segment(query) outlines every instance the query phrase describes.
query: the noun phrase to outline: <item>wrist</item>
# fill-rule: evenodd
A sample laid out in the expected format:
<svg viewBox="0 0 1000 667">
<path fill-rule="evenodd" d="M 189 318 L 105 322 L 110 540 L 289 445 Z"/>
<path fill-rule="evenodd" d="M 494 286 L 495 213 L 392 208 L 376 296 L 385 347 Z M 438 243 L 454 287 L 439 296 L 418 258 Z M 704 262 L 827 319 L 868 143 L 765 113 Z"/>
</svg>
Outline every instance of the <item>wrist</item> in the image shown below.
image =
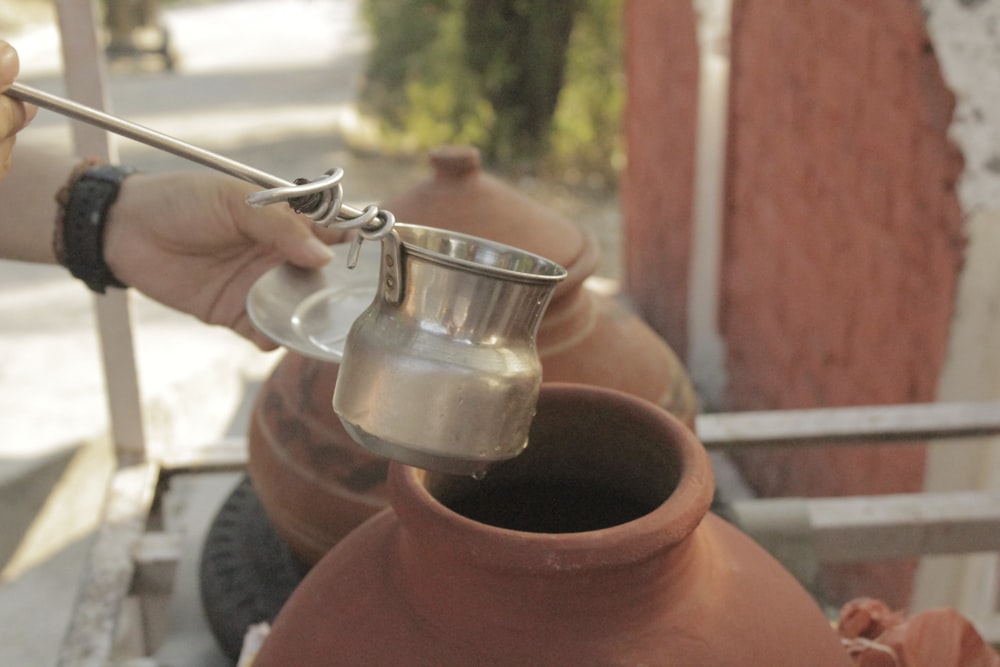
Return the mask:
<svg viewBox="0 0 1000 667">
<path fill-rule="evenodd" d="M 53 240 L 53 247 L 57 260 L 93 291 L 103 294 L 107 287 L 125 288 L 124 283 L 116 278 L 105 260 L 105 235 L 110 209 L 117 199 L 122 183 L 134 170 L 91 160 L 86 160 L 74 170 L 66 184 L 58 193 L 56 199 L 59 205 Z"/>
</svg>

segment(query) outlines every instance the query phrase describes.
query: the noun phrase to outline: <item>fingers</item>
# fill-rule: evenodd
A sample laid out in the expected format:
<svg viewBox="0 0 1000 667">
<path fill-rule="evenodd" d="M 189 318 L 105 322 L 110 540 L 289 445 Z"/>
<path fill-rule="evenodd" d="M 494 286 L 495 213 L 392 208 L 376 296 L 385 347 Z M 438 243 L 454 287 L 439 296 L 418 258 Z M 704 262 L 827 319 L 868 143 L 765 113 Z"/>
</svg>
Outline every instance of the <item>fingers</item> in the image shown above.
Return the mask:
<svg viewBox="0 0 1000 667">
<path fill-rule="evenodd" d="M 0 90 L 4 89 L 13 83 L 19 71 L 19 60 L 17 52 L 10 44 L 5 41 L 0 40 Z"/>
<path fill-rule="evenodd" d="M 15 137 L 13 135 L 0 140 L 0 180 L 3 180 L 9 173 L 13 155 L 13 148 L 15 141 Z"/>
<path fill-rule="evenodd" d="M 305 268 L 317 268 L 324 265 L 333 258 L 333 253 L 330 248 L 310 232 L 308 236 L 298 239 L 292 239 L 288 237 L 284 237 L 279 240 L 279 251 L 286 259 L 292 263 Z"/>
<path fill-rule="evenodd" d="M 0 138 L 6 139 L 11 138 L 22 129 L 27 126 L 37 111 L 37 108 L 32 105 L 27 105 L 2 95 L 0 98 Z"/>
<path fill-rule="evenodd" d="M 334 227 L 326 227 L 313 223 L 312 228 L 313 233 L 324 243 L 328 245 L 350 241 L 349 233 L 340 228 Z"/>
<path fill-rule="evenodd" d="M 244 218 L 243 231 L 256 243 L 273 248 L 283 259 L 304 268 L 317 268 L 332 260 L 333 254 L 328 245 L 316 235 L 313 224 L 307 219 L 294 213 L 288 209 L 275 205 L 270 207 L 255 210 Z"/>
<path fill-rule="evenodd" d="M 279 345 L 262 333 L 255 329 L 254 329 L 248 334 L 244 336 L 260 350 L 264 352 L 268 352 L 277 349 Z"/>
<path fill-rule="evenodd" d="M 9 170 L 15 141 L 15 135 L 28 124 L 37 112 L 37 108 L 33 105 L 27 105 L 6 96 L 0 96 L 0 179 L 6 176 Z M 6 89 L 15 79 L 19 71 L 19 59 L 16 51 L 8 42 L 0 41 L 0 92 Z"/>
<path fill-rule="evenodd" d="M 232 330 L 255 345 L 259 349 L 264 352 L 271 351 L 278 348 L 278 344 L 255 327 L 251 321 L 248 314 L 244 311 L 238 317 L 237 321 L 229 326 Z"/>
<path fill-rule="evenodd" d="M 36 115 L 38 111 L 38 107 L 32 104 L 23 103 L 19 103 L 24 110 L 24 120 L 21 129 L 28 126 L 32 121 Z"/>
</svg>

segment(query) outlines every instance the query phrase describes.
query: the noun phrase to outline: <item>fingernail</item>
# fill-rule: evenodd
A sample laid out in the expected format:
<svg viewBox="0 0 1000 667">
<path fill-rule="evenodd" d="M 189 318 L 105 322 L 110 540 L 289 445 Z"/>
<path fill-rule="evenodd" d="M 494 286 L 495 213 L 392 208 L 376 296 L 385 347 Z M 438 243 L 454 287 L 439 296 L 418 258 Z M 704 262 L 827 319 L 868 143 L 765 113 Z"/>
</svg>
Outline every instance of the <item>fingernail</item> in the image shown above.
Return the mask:
<svg viewBox="0 0 1000 667">
<path fill-rule="evenodd" d="M 325 244 L 315 237 L 310 237 L 304 244 L 304 248 L 307 256 L 312 260 L 325 263 L 333 258 L 334 254 L 332 250 Z"/>
</svg>

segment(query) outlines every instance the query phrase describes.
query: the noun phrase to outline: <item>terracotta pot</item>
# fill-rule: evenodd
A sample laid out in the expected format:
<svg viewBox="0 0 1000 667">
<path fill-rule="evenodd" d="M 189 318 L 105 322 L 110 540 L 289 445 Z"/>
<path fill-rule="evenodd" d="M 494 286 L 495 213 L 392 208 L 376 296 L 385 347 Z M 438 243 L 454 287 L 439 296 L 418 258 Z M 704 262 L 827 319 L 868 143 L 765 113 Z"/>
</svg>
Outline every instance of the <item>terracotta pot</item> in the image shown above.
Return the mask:
<svg viewBox="0 0 1000 667">
<path fill-rule="evenodd" d="M 544 385 L 528 449 L 519 457 L 492 469 L 483 482 L 390 465 L 390 507 L 363 523 L 314 566 L 278 615 L 254 667 L 349 665 L 645 665 L 699 667 L 846 667 L 852 664 L 818 605 L 775 560 L 737 529 L 707 512 L 714 492 L 709 457 L 689 429 L 659 407 L 625 393 L 580 385 Z"/>
<path fill-rule="evenodd" d="M 261 504 L 274 529 L 302 562 L 312 565 L 348 532 L 387 505 L 385 484 L 389 462 L 356 444 L 347 433 L 332 408 L 332 398 L 339 365 L 289 353 L 279 363 L 259 390 L 251 416 L 248 435 L 248 472 Z"/>
<path fill-rule="evenodd" d="M 431 154 L 434 176 L 398 198 L 383 203 L 400 221 L 455 230 L 512 245 L 551 259 L 566 268 L 569 276 L 557 287 L 539 328 L 536 341 L 545 382 L 575 382 L 619 389 L 650 400 L 693 426 L 697 401 L 687 372 L 669 346 L 643 321 L 611 297 L 589 289 L 586 284 L 599 259 L 596 242 L 573 223 L 480 170 L 479 153 L 472 147 L 445 147 Z M 386 465 L 351 440 L 330 406 L 339 366 L 334 363 L 315 361 L 289 351 L 263 385 L 252 416 L 249 437 L 249 472 L 264 508 L 278 532 L 301 559 L 312 564 L 353 527 L 385 505 L 384 476 Z"/>
</svg>

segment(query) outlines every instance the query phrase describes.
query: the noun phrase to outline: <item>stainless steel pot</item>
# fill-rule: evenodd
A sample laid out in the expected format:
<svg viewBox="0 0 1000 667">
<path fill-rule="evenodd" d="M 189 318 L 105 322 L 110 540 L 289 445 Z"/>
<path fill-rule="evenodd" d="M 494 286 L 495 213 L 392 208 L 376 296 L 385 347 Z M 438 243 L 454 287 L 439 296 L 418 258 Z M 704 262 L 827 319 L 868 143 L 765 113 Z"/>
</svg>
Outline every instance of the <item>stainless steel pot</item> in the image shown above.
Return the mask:
<svg viewBox="0 0 1000 667">
<path fill-rule="evenodd" d="M 370 451 L 411 465 L 452 473 L 483 474 L 491 464 L 514 457 L 524 449 L 541 382 L 541 366 L 535 346 L 536 330 L 556 286 L 567 272 L 554 262 L 516 248 L 471 236 L 422 226 L 399 223 L 382 239 L 380 286 L 373 303 L 357 319 L 348 334 L 332 405 L 351 437 Z"/>
</svg>

